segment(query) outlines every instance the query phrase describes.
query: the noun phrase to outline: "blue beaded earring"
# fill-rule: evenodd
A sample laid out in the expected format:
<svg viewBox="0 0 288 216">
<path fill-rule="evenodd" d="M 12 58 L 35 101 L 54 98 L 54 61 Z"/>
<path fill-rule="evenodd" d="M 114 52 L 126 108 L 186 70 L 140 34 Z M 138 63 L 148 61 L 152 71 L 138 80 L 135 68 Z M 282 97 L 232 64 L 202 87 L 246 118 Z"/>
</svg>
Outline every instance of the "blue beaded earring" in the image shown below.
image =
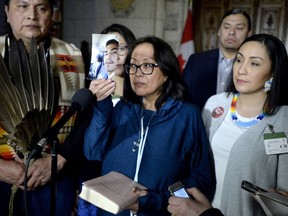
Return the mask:
<svg viewBox="0 0 288 216">
<path fill-rule="evenodd" d="M 270 79 L 265 82 L 264 87 L 264 92 L 266 93 L 270 91 L 273 80 L 273 77 L 270 78 Z"/>
</svg>

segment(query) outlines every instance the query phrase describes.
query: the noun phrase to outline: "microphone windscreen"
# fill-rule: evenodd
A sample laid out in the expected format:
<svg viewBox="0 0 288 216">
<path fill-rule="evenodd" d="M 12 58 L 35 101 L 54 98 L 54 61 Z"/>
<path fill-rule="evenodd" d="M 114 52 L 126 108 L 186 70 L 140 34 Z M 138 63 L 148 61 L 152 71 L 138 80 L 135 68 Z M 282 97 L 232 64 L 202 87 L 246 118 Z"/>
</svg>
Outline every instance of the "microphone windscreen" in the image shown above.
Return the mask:
<svg viewBox="0 0 288 216">
<path fill-rule="evenodd" d="M 92 102 L 93 98 L 93 94 L 90 90 L 86 88 L 81 88 L 83 89 L 80 89 L 72 96 L 71 101 L 71 108 L 76 110 L 79 111 L 80 111 L 86 108 Z"/>
</svg>

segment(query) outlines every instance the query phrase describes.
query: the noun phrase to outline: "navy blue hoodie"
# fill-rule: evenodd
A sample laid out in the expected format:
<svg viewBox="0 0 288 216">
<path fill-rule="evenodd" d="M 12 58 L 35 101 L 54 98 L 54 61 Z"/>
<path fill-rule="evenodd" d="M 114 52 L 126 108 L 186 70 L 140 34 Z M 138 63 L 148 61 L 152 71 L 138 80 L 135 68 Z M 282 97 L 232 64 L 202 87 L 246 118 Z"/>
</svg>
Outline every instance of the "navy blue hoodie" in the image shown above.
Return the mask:
<svg viewBox="0 0 288 216">
<path fill-rule="evenodd" d="M 153 111 L 149 110 L 143 110 L 141 106 L 121 101 L 113 108 L 111 100 L 107 99 L 95 103 L 94 108 L 93 118 L 85 134 L 84 152 L 87 158 L 91 160 L 98 160 L 103 161 L 102 173 L 103 175 L 111 171 L 116 171 L 124 174 L 133 179 L 135 174 L 137 155 L 137 151 L 133 143 L 139 139 L 141 116 L 144 117 L 144 127 L 145 129 L 149 120 L 149 129 L 139 172 L 139 177 L 138 182 L 149 188 L 149 194 L 140 198 L 138 216 L 170 215 L 167 210 L 169 195 L 168 186 L 180 180 L 182 181 L 187 188 L 196 187 L 202 191 L 207 197 L 212 198 L 215 188 L 215 182 L 214 169 L 212 165 L 209 144 L 200 112 L 194 105 L 170 99 L 153 115 Z M 113 215 L 102 210 L 98 209 L 97 215 Z M 125 210 L 117 215 L 129 215 L 129 211 Z"/>
</svg>

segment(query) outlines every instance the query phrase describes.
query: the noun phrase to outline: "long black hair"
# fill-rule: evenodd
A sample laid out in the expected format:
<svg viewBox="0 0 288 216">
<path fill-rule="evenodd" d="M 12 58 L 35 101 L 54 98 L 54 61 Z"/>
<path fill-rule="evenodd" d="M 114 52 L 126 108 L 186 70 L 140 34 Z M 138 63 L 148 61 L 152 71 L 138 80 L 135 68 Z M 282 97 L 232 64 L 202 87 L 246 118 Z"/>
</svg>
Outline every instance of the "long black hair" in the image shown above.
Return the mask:
<svg viewBox="0 0 288 216">
<path fill-rule="evenodd" d="M 105 34 L 113 32 L 117 32 L 123 37 L 126 42 L 129 48 L 132 44 L 136 39 L 136 38 L 132 31 L 127 27 L 123 25 L 115 23 L 107 27 L 101 31 L 101 34 Z"/>
<path fill-rule="evenodd" d="M 245 39 L 239 48 L 240 49 L 242 45 L 250 41 L 255 41 L 260 43 L 264 45 L 266 49 L 270 59 L 271 63 L 271 74 L 273 78 L 272 84 L 269 92 L 267 92 L 267 98 L 264 105 L 263 110 L 266 114 L 271 115 L 275 109 L 276 106 L 284 105 L 288 105 L 288 98 L 287 94 L 288 90 L 288 61 L 287 52 L 285 47 L 282 41 L 276 37 L 272 35 L 266 34 L 255 34 Z M 231 73 L 231 78 L 227 88 L 227 93 L 237 93 L 233 80 L 233 77 Z"/>
</svg>

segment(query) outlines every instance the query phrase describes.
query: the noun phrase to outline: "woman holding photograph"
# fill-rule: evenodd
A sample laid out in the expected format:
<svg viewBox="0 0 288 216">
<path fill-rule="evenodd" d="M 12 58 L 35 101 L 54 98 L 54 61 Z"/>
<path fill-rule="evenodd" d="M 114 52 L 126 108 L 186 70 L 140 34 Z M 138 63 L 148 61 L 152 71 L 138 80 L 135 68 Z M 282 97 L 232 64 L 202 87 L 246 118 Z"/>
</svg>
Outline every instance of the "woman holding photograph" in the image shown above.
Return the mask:
<svg viewBox="0 0 288 216">
<path fill-rule="evenodd" d="M 94 111 L 92 120 L 85 133 L 84 153 L 88 159 L 103 161 L 102 176 L 113 170 L 119 172 L 147 187 L 149 191 L 135 191 L 143 196 L 136 203 L 117 215 L 136 214 L 140 216 L 163 215 L 170 215 L 167 210 L 169 195 L 168 186 L 178 181 L 182 181 L 186 187 L 197 187 L 207 196 L 211 198 L 214 191 L 214 174 L 209 151 L 209 145 L 200 112 L 195 106 L 186 102 L 187 92 L 185 85 L 180 75 L 180 67 L 176 56 L 171 47 L 161 39 L 154 37 L 146 37 L 136 41 L 128 55 L 126 62 L 124 97 L 113 107 L 110 95 L 115 89 L 115 83 L 110 80 L 93 80 L 89 88 L 96 97 L 97 101 L 93 105 Z M 110 214 L 99 208 L 97 215 L 105 216 Z"/>
<path fill-rule="evenodd" d="M 127 27 L 123 25 L 119 24 L 112 24 L 104 29 L 100 34 L 111 34 L 116 36 L 119 38 L 118 49 L 118 57 L 114 76 L 113 78 L 116 84 L 116 88 L 112 96 L 113 100 L 113 104 L 116 104 L 120 99 L 123 94 L 124 72 L 124 65 L 129 49 L 131 45 L 136 39 L 132 31 Z M 82 167 L 85 167 L 85 169 L 80 169 L 80 185 L 84 181 L 94 178 L 100 175 L 101 164 L 97 161 L 89 161 L 85 158 L 83 158 Z M 77 131 L 76 139 L 81 142 L 81 145 L 83 145 L 84 135 L 85 130 L 88 126 L 92 117 L 92 112 L 93 108 L 90 106 L 88 111 L 82 113 L 78 119 L 80 128 L 75 128 L 76 133 Z M 78 201 L 78 216 L 84 215 L 82 216 L 96 215 L 97 208 L 91 204 L 79 198 Z M 76 138 L 74 138 L 71 136 L 72 140 Z"/>
<path fill-rule="evenodd" d="M 116 36 L 119 38 L 118 51 L 118 59 L 115 71 L 114 70 L 115 75 L 111 78 L 116 82 L 116 87 L 113 93 L 112 94 L 113 102 L 114 106 L 120 99 L 123 95 L 124 74 L 125 73 L 123 65 L 124 65 L 128 52 L 132 44 L 136 39 L 134 35 L 130 29 L 120 24 L 113 24 L 104 29 L 101 33 L 104 34 L 111 34 Z"/>
</svg>

